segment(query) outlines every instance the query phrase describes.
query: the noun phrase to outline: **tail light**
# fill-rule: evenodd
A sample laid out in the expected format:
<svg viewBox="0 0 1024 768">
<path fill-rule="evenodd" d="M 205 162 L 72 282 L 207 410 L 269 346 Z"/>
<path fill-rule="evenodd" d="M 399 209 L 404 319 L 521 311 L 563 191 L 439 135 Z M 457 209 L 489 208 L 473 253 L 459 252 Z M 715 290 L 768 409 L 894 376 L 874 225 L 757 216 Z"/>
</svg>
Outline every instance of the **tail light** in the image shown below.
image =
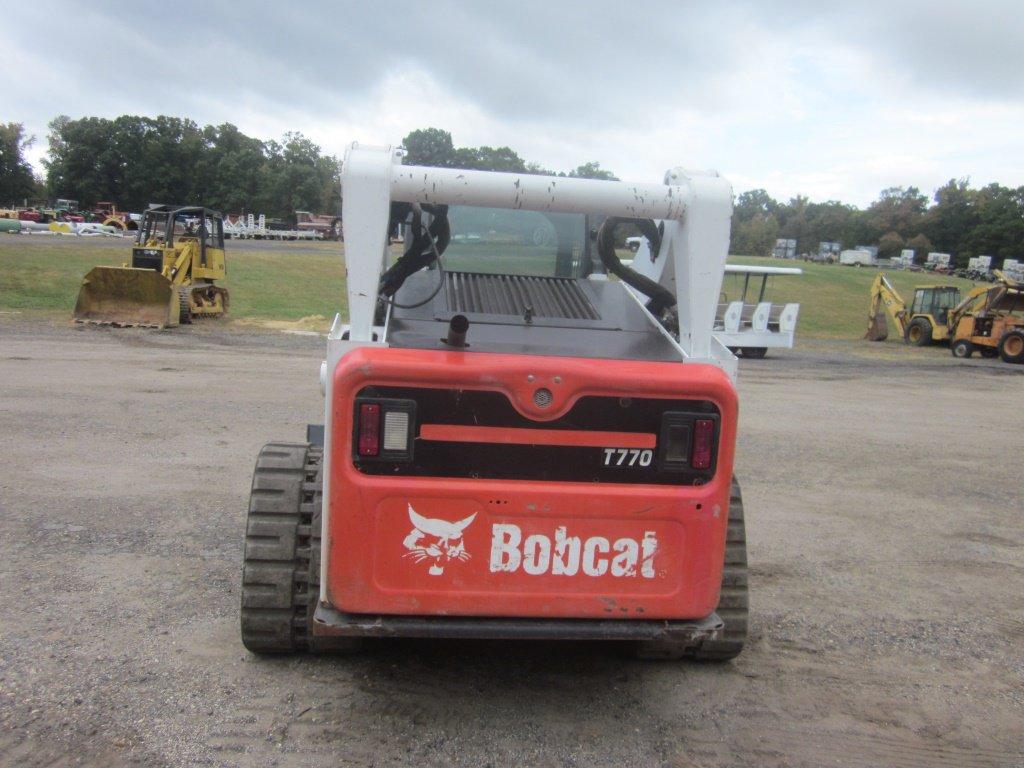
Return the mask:
<svg viewBox="0 0 1024 768">
<path fill-rule="evenodd" d="M 355 433 L 354 438 L 356 461 L 408 461 L 412 460 L 416 405 L 416 401 L 380 398 L 359 398 L 356 403 Z"/>
<path fill-rule="evenodd" d="M 362 403 L 359 407 L 358 434 L 358 455 L 366 457 L 377 457 L 380 452 L 380 405 L 373 403 Z"/>
<path fill-rule="evenodd" d="M 691 468 L 705 470 L 710 468 L 712 460 L 714 430 L 715 422 L 710 419 L 696 419 L 694 423 L 693 444 L 691 459 Z"/>
<path fill-rule="evenodd" d="M 705 472 L 713 469 L 714 465 L 717 423 L 719 419 L 705 414 L 668 412 L 664 414 L 658 442 L 660 466 L 663 471 L 674 472 L 683 472 L 695 470 Z"/>
</svg>

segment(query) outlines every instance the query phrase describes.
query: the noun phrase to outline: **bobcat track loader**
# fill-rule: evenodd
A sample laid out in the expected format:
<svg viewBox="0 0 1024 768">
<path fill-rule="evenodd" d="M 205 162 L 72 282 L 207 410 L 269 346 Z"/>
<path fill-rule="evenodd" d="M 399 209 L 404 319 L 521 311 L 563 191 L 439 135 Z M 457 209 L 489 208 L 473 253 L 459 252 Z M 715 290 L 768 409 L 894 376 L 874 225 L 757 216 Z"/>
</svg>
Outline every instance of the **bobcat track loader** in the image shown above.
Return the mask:
<svg viewBox="0 0 1024 768">
<path fill-rule="evenodd" d="M 228 291 L 214 284 L 226 276 L 224 248 L 223 221 L 219 213 L 200 207 L 181 207 L 157 205 L 145 211 L 131 255 L 131 262 L 118 267 L 95 266 L 84 278 L 74 312 L 75 321 L 120 326 L 140 326 L 160 328 L 191 322 L 193 318 L 223 316 L 228 309 Z"/>
<path fill-rule="evenodd" d="M 743 504 L 732 470 L 737 429 L 736 359 L 712 333 L 729 242 L 732 190 L 717 174 L 671 169 L 662 183 L 644 184 L 406 166 L 398 149 L 353 145 L 347 150 L 342 175 L 349 322 L 335 318 L 319 380 L 325 399 L 325 424 L 308 426 L 306 442 L 270 442 L 258 455 L 249 499 L 241 596 L 241 642 L 254 653 L 355 649 L 362 638 L 382 636 L 537 639 L 595 639 L 631 643 L 643 657 L 730 660 L 742 650 L 747 633 L 747 574 Z M 615 228 L 636 225 L 651 243 L 649 257 L 627 268 L 615 254 Z M 403 225 L 405 254 L 386 266 L 390 234 Z M 520 236 L 544 224 L 552 236 L 542 243 Z M 607 216 L 592 234 L 586 216 Z"/>
</svg>

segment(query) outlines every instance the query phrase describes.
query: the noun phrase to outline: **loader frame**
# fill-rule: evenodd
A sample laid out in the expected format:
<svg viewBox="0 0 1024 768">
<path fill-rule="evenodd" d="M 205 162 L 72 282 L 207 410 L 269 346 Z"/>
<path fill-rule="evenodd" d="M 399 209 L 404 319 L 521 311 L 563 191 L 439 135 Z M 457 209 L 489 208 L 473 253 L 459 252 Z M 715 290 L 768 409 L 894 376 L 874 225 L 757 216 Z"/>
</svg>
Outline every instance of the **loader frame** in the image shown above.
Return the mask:
<svg viewBox="0 0 1024 768">
<path fill-rule="evenodd" d="M 728 249 L 733 190 L 717 173 L 671 169 L 660 185 L 405 166 L 401 149 L 352 144 L 341 170 L 349 323 L 335 317 L 320 374 L 325 403 L 323 429 L 309 431 L 306 444 L 271 442 L 259 453 L 250 498 L 241 593 L 241 628 L 244 645 L 256 653 L 352 649 L 365 636 L 586 639 L 632 641 L 644 658 L 732 659 L 744 648 L 748 619 L 745 528 L 741 493 L 733 473 L 738 413 L 735 355 L 714 335 L 714 324 Z M 449 268 L 441 258 L 452 237 L 447 205 L 606 217 L 592 238 L 609 274 L 563 276 L 555 254 L 555 275 Z M 641 265 L 628 269 L 614 253 L 615 227 L 632 223 L 654 244 Z M 405 254 L 385 270 L 391 234 L 405 224 Z M 499 264 L 512 253 L 500 248 L 490 253 Z"/>
<path fill-rule="evenodd" d="M 387 347 L 387 318 L 383 327 L 374 324 L 379 284 L 389 245 L 389 217 L 392 202 L 478 206 L 541 211 L 661 219 L 665 228 L 660 248 L 639 271 L 675 293 L 678 315 L 678 336 L 661 329 L 678 353 L 678 364 L 703 363 L 719 367 L 731 380 L 737 373 L 737 358 L 712 334 L 728 249 L 732 203 L 732 186 L 715 172 L 672 169 L 666 173 L 663 184 L 643 184 L 401 165 L 404 149 L 352 144 L 346 152 L 342 173 L 349 324 L 336 317 L 327 341 L 327 358 L 321 366 L 321 388 L 325 396 L 325 442 L 321 536 L 327 542 L 331 523 L 331 478 L 333 430 L 338 421 L 334 408 L 334 371 L 344 356 L 360 347 Z M 320 609 L 331 610 L 327 584 L 331 556 L 325 547 L 320 571 Z M 628 294 L 643 308 L 642 296 L 631 288 Z M 653 316 L 650 322 L 662 328 Z"/>
</svg>

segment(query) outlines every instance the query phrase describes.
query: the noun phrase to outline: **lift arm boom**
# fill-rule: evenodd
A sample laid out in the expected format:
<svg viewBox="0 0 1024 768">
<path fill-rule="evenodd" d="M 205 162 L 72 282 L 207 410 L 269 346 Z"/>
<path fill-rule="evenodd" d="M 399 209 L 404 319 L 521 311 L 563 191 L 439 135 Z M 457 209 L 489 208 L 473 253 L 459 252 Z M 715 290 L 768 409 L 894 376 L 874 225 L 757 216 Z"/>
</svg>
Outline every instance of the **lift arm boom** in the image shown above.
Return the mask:
<svg viewBox="0 0 1024 768">
<path fill-rule="evenodd" d="M 903 299 L 883 273 L 879 273 L 872 284 L 870 296 L 869 325 L 864 338 L 873 341 L 884 341 L 888 335 L 888 326 L 886 320 L 887 312 L 902 337 L 906 331 L 907 308 Z"/>
</svg>

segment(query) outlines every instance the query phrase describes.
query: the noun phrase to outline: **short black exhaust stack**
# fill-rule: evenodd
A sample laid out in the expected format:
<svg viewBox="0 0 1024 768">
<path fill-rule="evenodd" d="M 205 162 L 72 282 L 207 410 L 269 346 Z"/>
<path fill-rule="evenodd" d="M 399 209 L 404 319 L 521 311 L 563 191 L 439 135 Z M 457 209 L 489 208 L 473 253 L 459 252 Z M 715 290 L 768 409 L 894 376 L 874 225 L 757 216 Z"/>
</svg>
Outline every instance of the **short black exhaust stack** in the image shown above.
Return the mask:
<svg viewBox="0 0 1024 768">
<path fill-rule="evenodd" d="M 443 341 L 449 346 L 455 348 L 461 348 L 466 346 L 466 336 L 470 324 L 468 319 L 465 315 L 457 314 L 450 319 L 447 335 Z"/>
</svg>

